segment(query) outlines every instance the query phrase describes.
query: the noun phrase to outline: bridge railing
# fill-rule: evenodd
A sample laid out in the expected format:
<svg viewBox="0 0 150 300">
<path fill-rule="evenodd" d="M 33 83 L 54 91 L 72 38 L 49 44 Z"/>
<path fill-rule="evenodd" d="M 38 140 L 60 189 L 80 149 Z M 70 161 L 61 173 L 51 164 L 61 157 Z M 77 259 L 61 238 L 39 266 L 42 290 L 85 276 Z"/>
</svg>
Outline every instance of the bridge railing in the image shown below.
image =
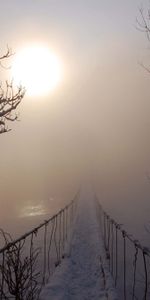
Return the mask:
<svg viewBox="0 0 150 300">
<path fill-rule="evenodd" d="M 142 246 L 140 242 L 132 237 L 132 235 L 128 234 L 126 230 L 124 230 L 122 224 L 117 223 L 110 215 L 105 212 L 99 203 L 99 208 L 101 223 L 102 232 L 106 254 L 106 257 L 108 260 L 109 269 L 113 277 L 115 285 L 117 288 L 119 296 L 119 299 L 126 300 L 146 300 L 150 299 L 150 249 L 146 247 Z"/>
<path fill-rule="evenodd" d="M 35 300 L 39 299 L 42 288 L 48 281 L 50 277 L 65 255 L 65 245 L 70 233 L 75 215 L 77 195 L 75 199 L 53 216 L 32 230 L 26 233 L 19 238 L 13 241 L 10 235 L 2 230 L 0 232 L 4 239 L 5 245 L 0 251 L 0 300 L 6 299 L 27 300 Z"/>
</svg>

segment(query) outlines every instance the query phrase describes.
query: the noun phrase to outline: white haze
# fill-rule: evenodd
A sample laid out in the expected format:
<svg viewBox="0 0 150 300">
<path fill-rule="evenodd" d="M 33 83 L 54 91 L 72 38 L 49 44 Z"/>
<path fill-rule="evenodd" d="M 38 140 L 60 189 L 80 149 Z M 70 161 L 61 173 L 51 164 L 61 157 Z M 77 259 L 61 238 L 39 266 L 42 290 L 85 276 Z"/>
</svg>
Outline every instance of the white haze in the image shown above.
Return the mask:
<svg viewBox="0 0 150 300">
<path fill-rule="evenodd" d="M 138 12 L 139 1 L 117 1 L 116 7 L 113 1 L 94 1 L 90 2 L 56 1 L 57 6 L 53 1 L 45 1 L 45 5 L 38 0 L 34 14 L 33 3 L 19 4 L 19 1 L 15 1 L 11 18 L 13 24 L 8 22 L 10 30 L 3 27 L 2 44 L 10 43 L 16 50 L 20 45 L 34 40 L 45 41 L 61 56 L 65 67 L 65 75 L 63 83 L 58 89 L 47 97 L 36 99 L 30 99 L 26 97 L 20 107 L 20 123 L 10 124 L 13 130 L 9 133 L 0 136 L 1 145 L 0 156 L 0 202 L 1 208 L 0 216 L 1 222 L 0 226 L 16 235 L 34 225 L 45 218 L 44 211 L 51 215 L 71 199 L 76 191 L 82 178 L 90 173 L 95 183 L 100 200 L 107 210 L 132 233 L 147 243 L 144 226 L 150 221 L 150 184 L 146 175 L 150 169 L 150 78 L 146 71 L 139 65 L 137 61 L 149 62 L 149 54 L 148 43 L 145 36 L 135 29 L 135 19 Z M 21 218 L 22 211 L 27 210 L 29 206 L 34 207 L 43 207 L 41 216 L 36 216 L 29 220 L 27 217 Z M 31 4 L 31 10 L 27 21 L 24 14 L 16 21 L 15 17 L 19 9 L 28 12 Z M 3 13 L 7 15 L 8 0 L 3 7 Z M 2 19 L 3 24 L 6 24 L 6 19 Z M 43 19 L 41 11 L 45 14 Z"/>
</svg>

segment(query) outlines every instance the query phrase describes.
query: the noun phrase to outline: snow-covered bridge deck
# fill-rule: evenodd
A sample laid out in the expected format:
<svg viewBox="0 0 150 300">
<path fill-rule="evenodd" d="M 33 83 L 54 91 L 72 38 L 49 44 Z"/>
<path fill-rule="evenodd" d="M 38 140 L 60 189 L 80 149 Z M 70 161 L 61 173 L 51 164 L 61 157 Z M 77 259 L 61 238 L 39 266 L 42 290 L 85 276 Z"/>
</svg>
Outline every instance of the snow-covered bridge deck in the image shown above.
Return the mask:
<svg viewBox="0 0 150 300">
<path fill-rule="evenodd" d="M 117 299 L 113 281 L 108 269 L 108 266 L 105 257 L 106 256 L 101 235 L 100 224 L 97 214 L 97 204 L 94 197 L 90 192 L 88 195 L 82 193 L 78 201 L 76 217 L 70 239 L 66 248 L 66 254 L 64 259 L 60 266 L 57 267 L 54 274 L 50 279 L 50 281 L 44 288 L 41 295 L 41 300 L 88 300 L 109 299 L 113 300 Z"/>
</svg>

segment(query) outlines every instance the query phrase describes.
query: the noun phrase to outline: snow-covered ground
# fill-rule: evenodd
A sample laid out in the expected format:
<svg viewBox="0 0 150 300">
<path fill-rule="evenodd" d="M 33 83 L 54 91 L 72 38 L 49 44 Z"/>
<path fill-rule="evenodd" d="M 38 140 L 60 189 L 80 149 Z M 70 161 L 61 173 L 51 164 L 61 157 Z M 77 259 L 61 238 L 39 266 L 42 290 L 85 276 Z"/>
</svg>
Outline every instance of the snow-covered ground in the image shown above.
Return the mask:
<svg viewBox="0 0 150 300">
<path fill-rule="evenodd" d="M 77 207 L 77 213 L 71 238 L 66 248 L 66 253 L 65 258 L 60 266 L 57 267 L 55 272 L 48 283 L 43 290 L 41 296 L 40 300 L 89 300 L 93 299 L 94 300 L 116 300 L 117 298 L 114 284 L 108 269 L 107 261 L 105 260 L 105 256 L 102 239 L 100 231 L 100 223 L 98 219 L 96 202 L 92 193 L 88 193 L 88 197 L 85 192 L 80 195 Z"/>
</svg>

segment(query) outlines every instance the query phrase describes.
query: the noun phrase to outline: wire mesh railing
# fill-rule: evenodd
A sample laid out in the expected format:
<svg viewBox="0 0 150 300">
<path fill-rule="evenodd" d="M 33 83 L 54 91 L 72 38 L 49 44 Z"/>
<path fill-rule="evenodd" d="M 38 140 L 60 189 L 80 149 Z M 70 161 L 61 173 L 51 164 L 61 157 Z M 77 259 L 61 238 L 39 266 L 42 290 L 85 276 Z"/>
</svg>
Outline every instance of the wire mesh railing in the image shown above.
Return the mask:
<svg viewBox="0 0 150 300">
<path fill-rule="evenodd" d="M 112 217 L 103 210 L 102 206 L 98 203 L 100 215 L 102 232 L 106 254 L 106 257 L 108 261 L 109 269 L 112 275 L 116 287 L 118 292 L 119 299 L 126 300 L 150 300 L 150 252 L 149 248 L 142 246 L 140 242 L 127 233 L 123 228 L 122 224 L 117 223 Z"/>
<path fill-rule="evenodd" d="M 55 269 L 61 262 L 65 255 L 65 245 L 68 239 L 75 215 L 77 200 L 77 194 L 76 197 L 66 206 L 53 216 L 19 238 L 13 241 L 10 235 L 2 230 L 0 232 L 4 239 L 5 245 L 0 251 L 0 300 L 6 299 L 27 300 L 35 300 L 39 299 L 42 288 L 48 281 Z"/>
</svg>

